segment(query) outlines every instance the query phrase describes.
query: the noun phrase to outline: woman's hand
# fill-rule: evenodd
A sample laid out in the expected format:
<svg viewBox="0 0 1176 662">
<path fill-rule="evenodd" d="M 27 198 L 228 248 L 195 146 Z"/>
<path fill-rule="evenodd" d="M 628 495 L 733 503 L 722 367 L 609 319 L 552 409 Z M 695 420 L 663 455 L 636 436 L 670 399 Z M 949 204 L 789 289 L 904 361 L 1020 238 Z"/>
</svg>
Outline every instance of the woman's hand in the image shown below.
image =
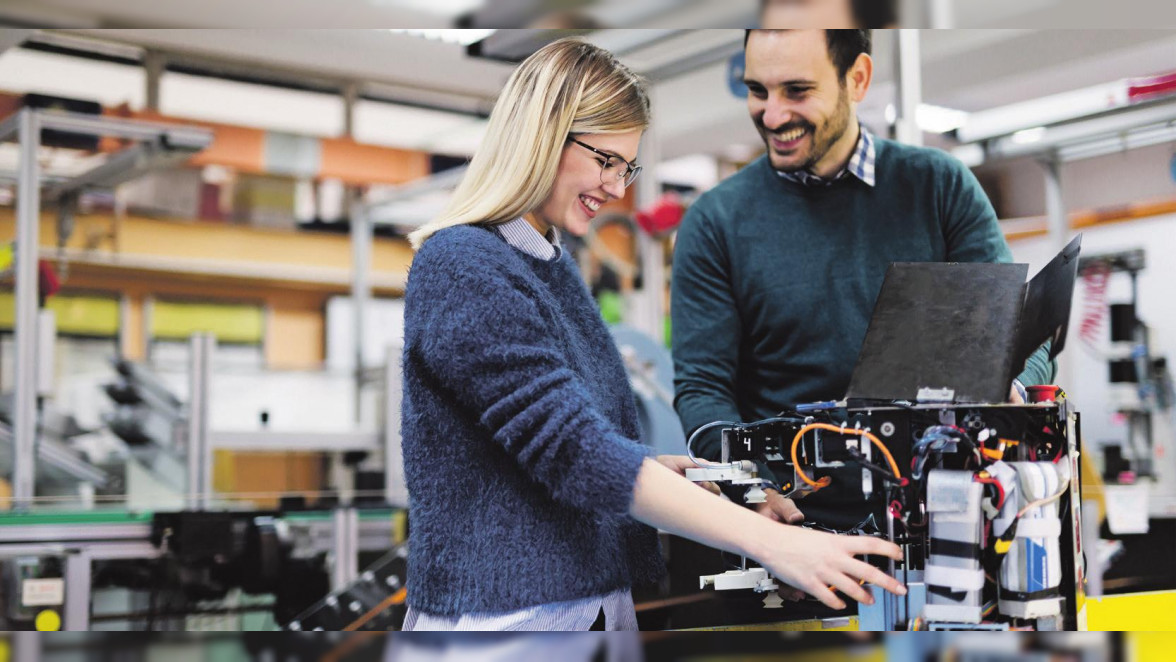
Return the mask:
<svg viewBox="0 0 1176 662">
<path fill-rule="evenodd" d="M 784 524 L 696 488 L 681 476 L 693 464 L 688 457 L 664 456 L 657 459 L 645 458 L 637 477 L 629 513 L 638 521 L 713 547 L 754 559 L 782 582 L 807 592 L 834 609 L 845 608 L 845 603 L 830 590 L 830 586 L 865 604 L 872 604 L 872 598 L 861 582 L 869 582 L 898 595 L 906 595 L 906 588 L 882 571 L 854 557 L 864 555 L 876 555 L 902 560 L 900 547 L 881 539 L 864 536 L 835 535 Z"/>
<path fill-rule="evenodd" d="M 829 589 L 834 588 L 862 604 L 873 604 L 873 598 L 862 582 L 874 584 L 898 595 L 905 595 L 906 591 L 902 584 L 879 569 L 855 557 L 865 555 L 884 556 L 902 561 L 902 554 L 899 547 L 882 539 L 866 536 L 837 535 L 778 523 L 765 518 L 762 530 L 758 532 L 760 548 L 750 555 L 765 567 L 776 578 L 815 597 L 830 608 L 843 609 L 847 605 Z"/>
</svg>

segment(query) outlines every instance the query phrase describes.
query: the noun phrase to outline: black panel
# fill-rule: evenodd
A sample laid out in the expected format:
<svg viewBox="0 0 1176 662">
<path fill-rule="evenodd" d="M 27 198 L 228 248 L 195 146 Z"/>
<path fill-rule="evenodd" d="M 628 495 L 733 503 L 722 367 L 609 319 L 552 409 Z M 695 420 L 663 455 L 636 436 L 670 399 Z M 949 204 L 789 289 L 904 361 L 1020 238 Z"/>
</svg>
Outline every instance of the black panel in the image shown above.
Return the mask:
<svg viewBox="0 0 1176 662">
<path fill-rule="evenodd" d="M 1078 235 L 1033 278 L 1028 287 L 1018 335 L 1018 348 L 1014 364 L 1016 372 L 1020 372 L 1029 356 L 1048 340 L 1051 344 L 1050 359 L 1056 357 L 1064 347 L 1070 314 L 1074 285 L 1077 278 L 1078 258 L 1081 246 L 1082 235 Z"/>
<path fill-rule="evenodd" d="M 1012 364 L 1028 266 L 1023 264 L 958 263 L 895 263 L 890 266 L 878 298 L 848 392 L 849 399 L 915 401 L 920 388 L 952 388 L 957 402 L 999 402 L 1006 401 L 1013 376 Z"/>
</svg>

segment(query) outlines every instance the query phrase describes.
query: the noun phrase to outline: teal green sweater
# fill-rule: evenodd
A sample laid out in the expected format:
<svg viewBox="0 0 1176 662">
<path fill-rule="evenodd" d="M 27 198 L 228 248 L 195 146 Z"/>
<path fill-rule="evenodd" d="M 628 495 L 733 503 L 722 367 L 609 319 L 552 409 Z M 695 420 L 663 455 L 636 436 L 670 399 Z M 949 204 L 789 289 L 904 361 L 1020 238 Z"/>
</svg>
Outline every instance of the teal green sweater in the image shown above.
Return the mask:
<svg viewBox="0 0 1176 662">
<path fill-rule="evenodd" d="M 851 176 L 825 187 L 807 187 L 779 178 L 764 156 L 715 187 L 691 206 L 677 235 L 672 274 L 672 340 L 675 369 L 675 406 L 687 433 L 715 420 L 752 421 L 768 417 L 797 404 L 844 397 L 887 266 L 893 262 L 1011 262 L 1011 255 L 992 206 L 972 173 L 957 160 L 940 150 L 914 147 L 878 139 L 875 188 Z M 1031 357 L 1019 379 L 1026 385 L 1050 383 L 1054 369 L 1044 348 Z M 699 456 L 718 458 L 718 431 L 696 441 Z"/>
</svg>

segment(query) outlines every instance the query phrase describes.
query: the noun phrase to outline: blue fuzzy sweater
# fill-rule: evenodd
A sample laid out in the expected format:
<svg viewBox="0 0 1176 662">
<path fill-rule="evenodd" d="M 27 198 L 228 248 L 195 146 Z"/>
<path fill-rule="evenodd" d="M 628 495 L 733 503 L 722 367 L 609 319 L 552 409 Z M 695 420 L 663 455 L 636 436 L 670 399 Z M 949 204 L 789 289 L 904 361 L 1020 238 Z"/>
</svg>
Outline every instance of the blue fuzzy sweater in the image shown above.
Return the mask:
<svg viewBox="0 0 1176 662">
<path fill-rule="evenodd" d="M 659 579 L 664 570 L 654 530 L 628 517 L 636 476 L 648 450 L 636 442 L 639 432 L 635 404 L 621 358 L 574 264 L 566 252 L 546 263 L 510 247 L 497 233 L 482 227 L 460 226 L 441 230 L 424 243 L 411 266 L 405 298 L 404 396 L 402 414 L 402 439 L 411 515 L 408 603 L 416 609 L 436 615 L 509 611 L 546 603 L 584 598 Z"/>
</svg>

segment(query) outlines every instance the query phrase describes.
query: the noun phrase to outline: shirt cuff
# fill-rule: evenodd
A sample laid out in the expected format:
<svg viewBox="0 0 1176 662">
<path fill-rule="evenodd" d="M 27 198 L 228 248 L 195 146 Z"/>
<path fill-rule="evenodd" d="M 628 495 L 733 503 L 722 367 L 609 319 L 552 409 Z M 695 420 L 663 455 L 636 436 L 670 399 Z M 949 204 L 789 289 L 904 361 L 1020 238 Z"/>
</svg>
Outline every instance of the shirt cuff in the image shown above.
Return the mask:
<svg viewBox="0 0 1176 662">
<path fill-rule="evenodd" d="M 1021 398 L 1023 402 L 1029 403 L 1029 400 L 1026 388 L 1019 379 L 1014 379 L 1012 384 L 1013 388 L 1017 391 Z"/>
</svg>

